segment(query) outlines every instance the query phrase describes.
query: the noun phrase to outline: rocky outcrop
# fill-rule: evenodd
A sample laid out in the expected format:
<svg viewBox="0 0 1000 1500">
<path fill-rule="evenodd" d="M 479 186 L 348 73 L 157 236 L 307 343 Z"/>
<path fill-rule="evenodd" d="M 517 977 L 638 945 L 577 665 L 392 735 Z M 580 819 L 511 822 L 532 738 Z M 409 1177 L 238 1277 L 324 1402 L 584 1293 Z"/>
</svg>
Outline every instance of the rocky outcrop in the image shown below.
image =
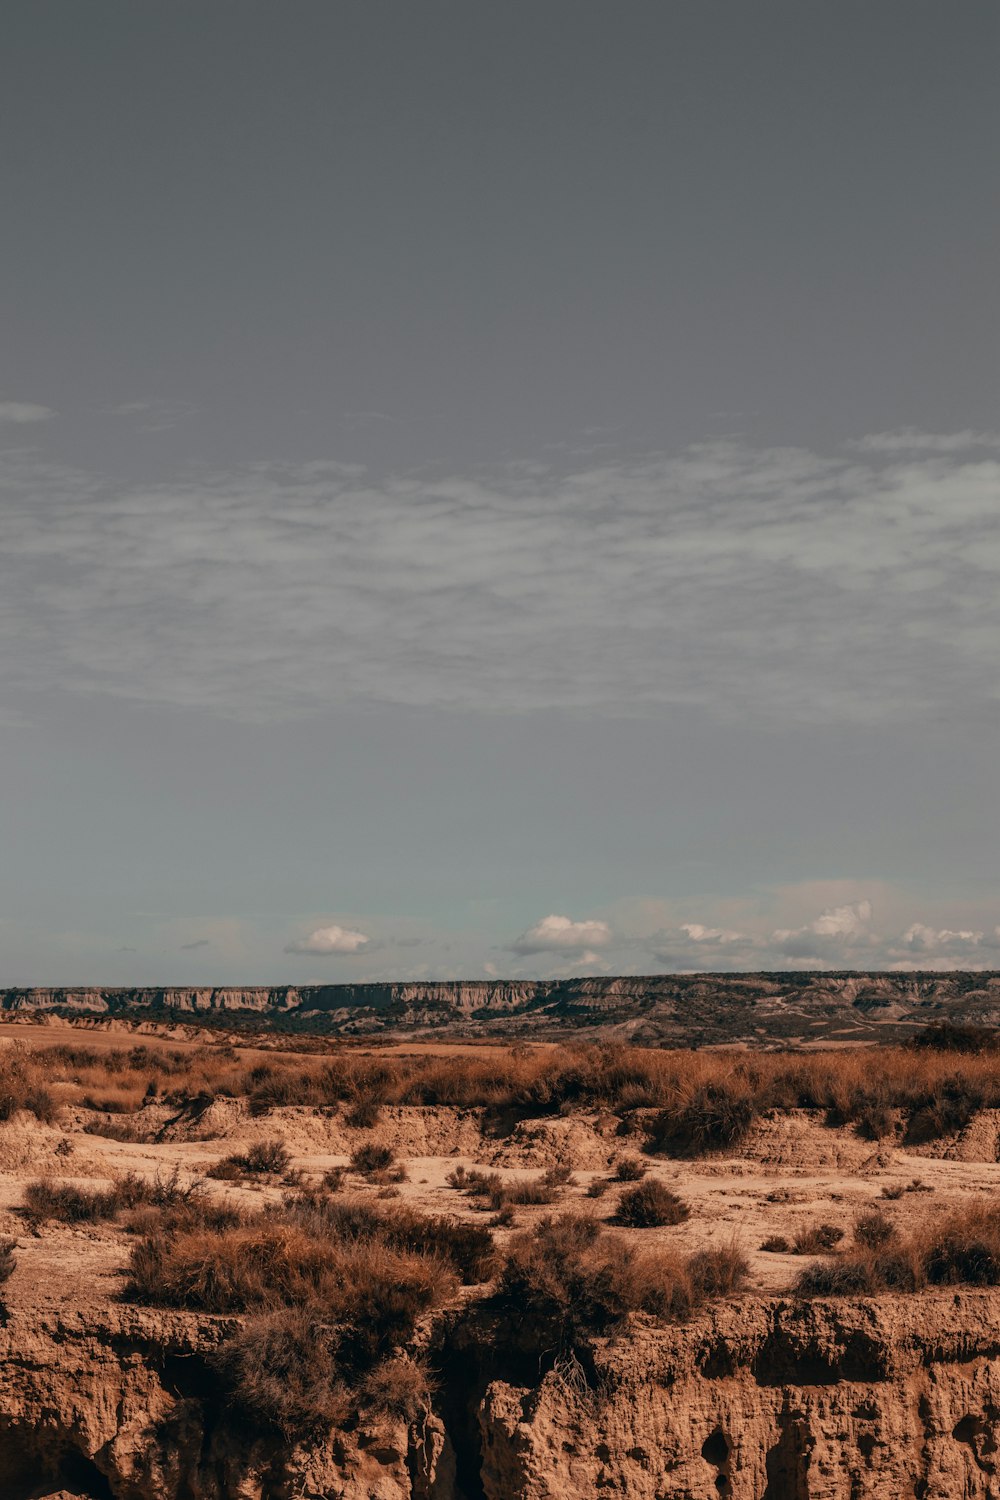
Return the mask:
<svg viewBox="0 0 1000 1500">
<path fill-rule="evenodd" d="M 819 1302 L 752 1297 L 717 1304 L 683 1327 L 639 1327 L 596 1348 L 583 1364 L 567 1356 L 529 1382 L 498 1366 L 494 1346 L 469 1313 L 438 1334 L 436 1412 L 417 1422 L 362 1422 L 300 1447 L 232 1421 L 224 1407 L 208 1359 L 230 1321 L 112 1306 L 103 1314 L 11 1315 L 0 1333 L 0 1497 L 25 1500 L 62 1491 L 97 1500 L 566 1500 L 607 1494 L 647 1500 L 878 1500 L 892 1496 L 928 1500 L 985 1500 L 1000 1493 L 1000 1292 L 955 1289 L 920 1296 Z"/>
<path fill-rule="evenodd" d="M 49 1012 L 92 1017 L 159 1017 L 255 1014 L 286 1024 L 347 1033 L 448 1028 L 463 1035 L 604 1036 L 645 1043 L 696 1044 L 724 1041 L 764 1042 L 797 1039 L 884 1040 L 911 1035 L 914 1028 L 941 1019 L 1000 1025 L 1000 975 L 991 973 L 895 974 L 833 973 L 597 977 L 550 981 L 471 981 L 222 988 L 114 988 L 10 989 L 0 992 L 0 1008 L 9 1012 Z"/>
</svg>

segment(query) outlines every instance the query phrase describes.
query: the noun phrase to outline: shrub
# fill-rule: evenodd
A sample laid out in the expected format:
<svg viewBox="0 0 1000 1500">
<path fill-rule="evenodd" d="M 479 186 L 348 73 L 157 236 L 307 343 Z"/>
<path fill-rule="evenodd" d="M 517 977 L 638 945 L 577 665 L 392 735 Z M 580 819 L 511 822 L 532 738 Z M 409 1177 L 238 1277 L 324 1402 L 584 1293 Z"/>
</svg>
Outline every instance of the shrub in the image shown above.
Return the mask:
<svg viewBox="0 0 1000 1500">
<path fill-rule="evenodd" d="M 336 1373 L 329 1333 L 320 1322 L 316 1311 L 299 1308 L 287 1308 L 249 1318 L 218 1350 L 212 1360 L 231 1403 L 250 1420 L 278 1430 L 287 1438 L 303 1438 L 317 1429 L 327 1429 L 346 1415 L 347 1394 Z"/>
<path fill-rule="evenodd" d="M 586 1192 L 586 1196 L 591 1199 L 596 1199 L 605 1195 L 611 1186 L 611 1182 L 607 1179 L 595 1177 L 588 1186 Z"/>
<path fill-rule="evenodd" d="M 287 1170 L 291 1158 L 289 1152 L 281 1140 L 273 1139 L 255 1143 L 251 1145 L 241 1159 L 246 1171 L 252 1174 L 269 1175 L 280 1175 Z"/>
<path fill-rule="evenodd" d="M 393 1149 L 389 1146 L 366 1143 L 356 1148 L 351 1156 L 350 1163 L 353 1170 L 359 1174 L 368 1176 L 375 1173 L 383 1172 L 392 1166 L 395 1156 Z"/>
<path fill-rule="evenodd" d="M 1000 1285 L 1000 1211 L 993 1207 L 974 1204 L 952 1212 L 934 1226 L 931 1237 L 924 1249 L 923 1261 L 927 1280 L 933 1284 L 961 1283 L 984 1286 Z"/>
<path fill-rule="evenodd" d="M 650 1150 L 677 1157 L 692 1156 L 721 1151 L 736 1145 L 746 1137 L 757 1116 L 757 1108 L 751 1093 L 745 1086 L 724 1078 L 697 1086 L 686 1099 L 658 1114 L 649 1127 Z"/>
<path fill-rule="evenodd" d="M 125 1174 L 108 1189 L 78 1187 L 72 1184 L 41 1181 L 30 1182 L 25 1187 L 22 1207 L 27 1217 L 36 1222 L 51 1220 L 72 1224 L 113 1219 L 122 1211 L 146 1206 L 158 1209 L 168 1208 L 189 1201 L 197 1190 L 197 1183 L 182 1188 L 176 1169 L 168 1178 L 145 1179 L 133 1173 Z"/>
<path fill-rule="evenodd" d="M 27 1111 L 44 1123 L 51 1123 L 58 1113 L 55 1101 L 45 1081 L 44 1065 L 20 1047 L 18 1043 L 0 1052 L 0 1122 L 10 1120 L 19 1110 Z"/>
<path fill-rule="evenodd" d="M 679 1224 L 689 1218 L 690 1211 L 680 1198 L 662 1183 L 654 1179 L 647 1179 L 621 1193 L 616 1218 L 618 1223 L 635 1228 L 645 1228 Z"/>
<path fill-rule="evenodd" d="M 346 1125 L 363 1129 L 372 1128 L 378 1121 L 381 1115 L 381 1102 L 375 1094 L 368 1094 L 358 1098 L 344 1117 Z"/>
<path fill-rule="evenodd" d="M 383 1413 L 412 1422 L 429 1410 L 431 1394 L 431 1378 L 426 1364 L 403 1352 L 382 1360 L 365 1375 L 358 1388 L 358 1403 L 366 1413 Z"/>
<path fill-rule="evenodd" d="M 797 1254 L 816 1254 L 833 1250 L 844 1237 L 844 1230 L 828 1223 L 822 1223 L 804 1228 L 795 1235 L 793 1243 L 793 1251 Z"/>
<path fill-rule="evenodd" d="M 342 1189 L 346 1175 L 347 1169 L 343 1166 L 335 1166 L 330 1168 L 323 1174 L 322 1185 L 326 1191 L 335 1193 Z"/>
<path fill-rule="evenodd" d="M 426 1216 L 402 1206 L 382 1210 L 369 1202 L 314 1202 L 300 1198 L 286 1203 L 280 1213 L 284 1221 L 301 1226 L 315 1237 L 360 1242 L 379 1242 L 401 1251 L 420 1253 L 440 1258 L 451 1265 L 464 1284 L 475 1284 L 486 1280 L 493 1270 L 494 1242 L 488 1228 L 440 1216 Z"/>
<path fill-rule="evenodd" d="M 16 1254 L 17 1242 L 15 1238 L 9 1237 L 0 1237 L 0 1284 L 5 1284 L 10 1278 L 16 1267 Z"/>
<path fill-rule="evenodd" d="M 685 1317 L 695 1303 L 695 1292 L 683 1262 L 671 1253 L 641 1252 L 604 1232 L 594 1220 L 566 1215 L 544 1218 L 534 1228 L 513 1236 L 499 1275 L 493 1305 L 506 1319 L 511 1335 L 529 1338 L 539 1352 L 553 1353 L 584 1346 L 593 1335 L 604 1333 L 632 1312 L 643 1311 L 662 1317 Z"/>
<path fill-rule="evenodd" d="M 881 1190 L 881 1197 L 886 1200 L 891 1201 L 896 1201 L 902 1198 L 905 1190 L 902 1185 L 894 1184 L 890 1185 L 884 1185 Z"/>
<path fill-rule="evenodd" d="M 897 1238 L 896 1226 L 885 1214 L 878 1210 L 871 1210 L 857 1214 L 854 1223 L 854 1239 L 858 1244 L 875 1251 L 881 1250 Z"/>
<path fill-rule="evenodd" d="M 638 1181 L 644 1177 L 648 1169 L 646 1164 L 636 1157 L 627 1156 L 621 1158 L 616 1162 L 613 1176 L 615 1181 L 626 1183 Z"/>
<path fill-rule="evenodd" d="M 287 1171 L 291 1159 L 290 1154 L 282 1141 L 274 1139 L 252 1144 L 245 1153 L 235 1153 L 226 1157 L 208 1169 L 207 1175 L 214 1180 L 231 1181 L 239 1180 L 243 1175 L 281 1175 Z"/>
<path fill-rule="evenodd" d="M 700 1297 L 708 1298 L 731 1295 L 743 1288 L 749 1276 L 750 1267 L 747 1259 L 735 1241 L 724 1247 L 698 1251 L 689 1258 L 687 1266 L 696 1294 Z"/>
<path fill-rule="evenodd" d="M 760 1246 L 761 1252 L 778 1253 L 788 1253 L 793 1249 L 790 1243 L 784 1236 L 778 1235 L 772 1235 L 765 1239 Z"/>
</svg>

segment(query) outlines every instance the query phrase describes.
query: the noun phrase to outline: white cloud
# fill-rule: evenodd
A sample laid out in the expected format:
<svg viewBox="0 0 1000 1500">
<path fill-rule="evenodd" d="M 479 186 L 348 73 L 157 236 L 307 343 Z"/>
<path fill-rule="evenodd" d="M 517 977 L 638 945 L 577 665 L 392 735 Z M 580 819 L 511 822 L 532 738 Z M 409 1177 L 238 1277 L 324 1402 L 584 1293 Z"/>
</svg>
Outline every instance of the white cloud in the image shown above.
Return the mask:
<svg viewBox="0 0 1000 1500">
<path fill-rule="evenodd" d="M 597 962 L 597 955 L 585 951 L 604 946 L 612 941 L 613 933 L 608 923 L 599 920 L 575 921 L 565 916 L 551 914 L 535 924 L 510 945 L 513 952 L 523 955 L 533 955 L 547 952 L 580 951 L 582 960 Z"/>
<path fill-rule="evenodd" d="M 129 488 L 16 453 L 0 454 L 0 669 L 13 687 L 104 694 L 266 722 L 310 713 L 344 702 L 374 702 L 488 713 L 551 709 L 620 716 L 700 706 L 719 718 L 778 723 L 914 721 L 996 704 L 1000 613 L 999 460 L 984 453 L 981 434 L 916 435 L 904 446 L 882 433 L 844 455 L 720 442 L 572 471 L 526 464 L 466 476 L 372 479 L 360 469 L 331 462 L 261 465 Z"/>
<path fill-rule="evenodd" d="M 46 406 L 29 402 L 7 401 L 0 401 L 0 423 L 19 424 L 26 424 L 50 420 L 55 416 L 55 412 Z"/>
<path fill-rule="evenodd" d="M 310 955 L 345 954 L 351 955 L 363 953 L 370 945 L 370 939 L 363 933 L 334 924 L 316 929 L 306 936 L 292 940 L 286 945 L 284 952 L 291 954 L 306 954 Z"/>
<path fill-rule="evenodd" d="M 683 923 L 681 930 L 695 943 L 715 943 L 728 944 L 748 941 L 745 936 L 738 932 L 716 927 L 707 927 L 699 923 Z"/>
</svg>

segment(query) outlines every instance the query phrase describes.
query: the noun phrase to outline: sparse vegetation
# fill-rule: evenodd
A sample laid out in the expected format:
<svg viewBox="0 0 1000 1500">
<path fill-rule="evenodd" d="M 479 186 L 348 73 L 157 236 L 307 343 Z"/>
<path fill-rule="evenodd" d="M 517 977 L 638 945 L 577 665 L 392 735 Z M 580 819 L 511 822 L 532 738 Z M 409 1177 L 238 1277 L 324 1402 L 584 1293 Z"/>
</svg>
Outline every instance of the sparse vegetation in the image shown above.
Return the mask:
<svg viewBox="0 0 1000 1500">
<path fill-rule="evenodd" d="M 844 1229 L 828 1223 L 820 1223 L 802 1229 L 794 1236 L 792 1248 L 794 1253 L 802 1255 L 816 1254 L 831 1251 L 844 1239 Z"/>
<path fill-rule="evenodd" d="M 759 1245 L 762 1252 L 785 1254 L 792 1252 L 792 1245 L 786 1237 L 781 1235 L 770 1235 Z"/>
<path fill-rule="evenodd" d="M 652 1151 L 681 1157 L 738 1148 L 757 1119 L 771 1110 L 807 1109 L 822 1112 L 832 1124 L 852 1124 L 870 1138 L 881 1139 L 902 1127 L 911 1143 L 964 1128 L 979 1107 L 1000 1108 L 1000 1055 L 994 1033 L 984 1028 L 930 1027 L 908 1047 L 882 1047 L 875 1078 L 864 1052 L 830 1051 L 729 1054 L 636 1049 L 615 1044 L 569 1047 L 558 1060 L 526 1047 L 474 1056 L 372 1056 L 343 1047 L 319 1056 L 277 1053 L 266 1062 L 248 1065 L 231 1046 L 208 1046 L 186 1050 L 145 1046 L 97 1051 L 84 1045 L 7 1051 L 0 1061 L 0 1119 L 26 1108 L 45 1121 L 54 1118 L 57 1097 L 127 1121 L 150 1108 L 181 1108 L 220 1097 L 245 1098 L 255 1116 L 292 1105 L 328 1110 L 344 1108 L 345 1123 L 369 1129 L 385 1105 L 447 1105 L 482 1109 L 497 1120 L 549 1115 L 568 1107 L 614 1110 L 629 1129 L 646 1134 Z"/>
<path fill-rule="evenodd" d="M 749 1276 L 749 1262 L 736 1240 L 722 1247 L 702 1250 L 692 1255 L 686 1263 L 697 1297 L 708 1299 L 716 1297 L 732 1295 L 743 1288 Z"/>
<path fill-rule="evenodd" d="M 208 1170 L 207 1175 L 213 1179 L 226 1181 L 237 1180 L 245 1176 L 280 1176 L 287 1172 L 291 1158 L 290 1154 L 282 1141 L 274 1139 L 254 1143 L 245 1152 L 233 1154 L 223 1159 Z"/>
<path fill-rule="evenodd" d="M 166 1209 L 189 1203 L 198 1189 L 197 1182 L 183 1187 L 176 1171 L 168 1177 L 144 1178 L 134 1173 L 126 1173 L 109 1188 L 82 1188 L 68 1182 L 31 1181 L 25 1187 L 22 1208 L 26 1218 L 35 1223 L 53 1220 L 67 1224 L 92 1223 L 116 1218 L 123 1211 L 147 1207 Z"/>
<path fill-rule="evenodd" d="M 809 1266 L 799 1278 L 795 1289 L 803 1295 L 872 1294 L 884 1291 L 915 1291 L 927 1286 L 953 1285 L 1000 1286 L 1000 1209 L 988 1201 L 975 1202 L 941 1215 L 905 1237 L 897 1232 L 879 1247 L 861 1240 L 850 1253 Z"/>
</svg>

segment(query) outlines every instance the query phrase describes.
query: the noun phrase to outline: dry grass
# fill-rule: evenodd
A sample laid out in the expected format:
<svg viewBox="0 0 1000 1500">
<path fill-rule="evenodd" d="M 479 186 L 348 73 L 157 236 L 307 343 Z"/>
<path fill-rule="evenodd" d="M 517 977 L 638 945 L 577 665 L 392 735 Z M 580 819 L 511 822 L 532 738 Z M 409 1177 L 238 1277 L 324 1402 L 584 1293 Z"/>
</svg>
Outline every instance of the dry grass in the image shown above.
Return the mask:
<svg viewBox="0 0 1000 1500">
<path fill-rule="evenodd" d="M 221 1096 L 246 1099 L 255 1115 L 289 1105 L 345 1110 L 345 1121 L 365 1129 L 387 1105 L 440 1105 L 479 1108 L 503 1120 L 553 1114 L 564 1108 L 609 1110 L 630 1118 L 637 1131 L 648 1130 L 652 1150 L 687 1156 L 737 1147 L 758 1118 L 768 1111 L 801 1108 L 823 1111 L 831 1123 L 851 1123 L 864 1134 L 879 1137 L 903 1130 L 911 1142 L 963 1128 L 979 1107 L 1000 1107 L 1000 1053 L 993 1044 L 938 1028 L 926 1046 L 879 1048 L 876 1070 L 869 1050 L 768 1053 L 681 1052 L 610 1045 L 567 1047 L 556 1059 L 551 1052 L 520 1048 L 474 1056 L 371 1056 L 332 1043 L 325 1054 L 277 1054 L 271 1062 L 249 1066 L 232 1047 L 210 1046 L 182 1051 L 141 1046 L 100 1051 L 81 1045 L 27 1051 L 13 1046 L 0 1057 L 0 1119 L 23 1107 L 51 1120 L 57 1098 L 127 1120 L 154 1103 L 180 1108 Z M 634 1111 L 656 1111 L 650 1123 Z"/>
<path fill-rule="evenodd" d="M 937 1216 L 906 1236 L 895 1231 L 878 1245 L 860 1238 L 849 1253 L 818 1262 L 803 1272 L 795 1286 L 801 1295 L 872 1294 L 885 1291 L 915 1291 L 930 1286 L 955 1285 L 1000 1286 L 1000 1208 L 988 1200 L 976 1202 Z"/>
<path fill-rule="evenodd" d="M 21 1209 L 30 1222 L 56 1221 L 69 1224 L 90 1223 L 117 1218 L 123 1211 L 141 1208 L 166 1209 L 189 1203 L 198 1189 L 197 1182 L 183 1187 L 176 1169 L 170 1176 L 148 1179 L 133 1173 L 124 1174 L 109 1188 L 81 1188 L 66 1182 L 33 1181 L 26 1185 Z"/>
<path fill-rule="evenodd" d="M 819 1223 L 802 1229 L 795 1234 L 792 1245 L 793 1253 L 804 1255 L 820 1253 L 833 1250 L 844 1238 L 844 1229 L 827 1223 Z"/>
<path fill-rule="evenodd" d="M 232 1154 L 209 1168 L 206 1175 L 216 1180 L 233 1181 L 246 1176 L 281 1176 L 287 1171 L 291 1159 L 290 1154 L 282 1141 L 276 1139 L 254 1143 L 243 1153 Z"/>
</svg>

